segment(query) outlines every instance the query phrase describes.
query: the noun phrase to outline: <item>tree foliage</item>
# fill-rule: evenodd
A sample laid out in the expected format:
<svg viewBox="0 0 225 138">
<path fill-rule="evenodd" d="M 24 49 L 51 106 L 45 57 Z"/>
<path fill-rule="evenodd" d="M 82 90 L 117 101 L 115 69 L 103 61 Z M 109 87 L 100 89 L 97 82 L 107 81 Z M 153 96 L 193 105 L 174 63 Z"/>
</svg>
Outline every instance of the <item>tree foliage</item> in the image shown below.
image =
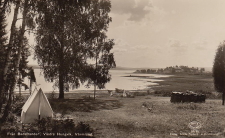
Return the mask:
<svg viewBox="0 0 225 138">
<path fill-rule="evenodd" d="M 213 69 L 214 85 L 215 89 L 219 92 L 222 93 L 222 104 L 224 105 L 225 88 L 224 85 L 225 87 L 225 42 L 221 43 L 223 44 L 220 44 L 217 50 L 214 61 Z"/>
<path fill-rule="evenodd" d="M 111 68 L 114 62 L 113 55 L 110 51 L 114 43 L 110 40 L 106 40 L 106 33 L 111 18 L 107 15 L 110 11 L 111 5 L 108 0 L 64 0 L 66 1 L 58 0 L 44 0 L 37 3 L 37 10 L 39 14 L 36 19 L 37 26 L 37 31 L 36 40 L 37 44 L 35 47 L 35 54 L 39 64 L 43 70 L 44 76 L 47 81 L 55 81 L 59 87 L 60 94 L 58 98 L 64 98 L 64 83 L 70 84 L 71 89 L 77 88 L 88 79 L 92 80 L 95 79 L 92 72 L 98 72 L 103 79 L 98 81 L 100 85 L 109 81 L 108 69 Z M 90 63 L 88 59 L 92 59 L 99 55 L 101 51 L 101 56 L 99 61 L 103 66 L 97 69 Z"/>
</svg>

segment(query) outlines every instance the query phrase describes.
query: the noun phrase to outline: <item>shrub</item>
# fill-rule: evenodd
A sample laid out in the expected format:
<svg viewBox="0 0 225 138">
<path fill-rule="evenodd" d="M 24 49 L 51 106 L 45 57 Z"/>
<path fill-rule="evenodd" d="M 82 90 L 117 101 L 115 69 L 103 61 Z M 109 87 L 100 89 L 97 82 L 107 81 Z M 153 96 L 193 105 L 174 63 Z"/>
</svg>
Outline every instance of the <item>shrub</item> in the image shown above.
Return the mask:
<svg viewBox="0 0 225 138">
<path fill-rule="evenodd" d="M 18 115 L 16 116 L 20 116 L 22 110 L 23 104 L 24 106 L 25 101 L 24 97 L 20 96 L 15 96 L 14 101 L 12 105 L 12 113 Z"/>
<path fill-rule="evenodd" d="M 137 96 L 146 96 L 147 94 L 147 92 L 134 92 L 134 94 L 132 95 Z"/>
<path fill-rule="evenodd" d="M 93 133 L 93 129 L 88 125 L 90 124 L 84 124 L 83 122 L 79 122 L 77 126 L 75 128 L 75 132 L 78 133 Z"/>
<path fill-rule="evenodd" d="M 124 90 L 122 89 L 115 88 L 115 92 L 118 93 L 123 93 Z"/>
<path fill-rule="evenodd" d="M 153 93 L 158 96 L 169 97 L 171 96 L 171 91 L 157 90 Z"/>
<path fill-rule="evenodd" d="M 49 95 L 48 97 L 50 101 L 51 100 L 56 99 L 56 92 L 53 90 Z"/>
<path fill-rule="evenodd" d="M 39 120 L 35 120 L 35 122 L 30 124 L 24 124 L 22 128 L 17 127 L 16 125 L 12 125 L 8 123 L 3 126 L 5 126 L 0 132 L 0 137 L 7 138 L 9 137 L 10 138 L 7 133 L 12 132 L 10 133 L 14 133 L 17 135 L 14 137 L 19 138 L 19 137 L 24 138 L 62 138 L 60 137 L 65 138 L 65 137 L 74 138 L 94 138 L 93 133 L 94 132 L 92 128 L 89 125 L 82 122 L 79 122 L 76 126 L 72 119 L 64 119 L 58 120 L 50 118 L 43 118 Z M 30 136 L 17 136 L 18 132 L 23 133 L 36 133 L 39 135 L 35 136 L 36 135 Z M 57 133 L 69 133 L 72 135 L 70 136 L 58 136 Z M 50 136 L 45 136 L 44 133 L 52 133 L 56 135 Z M 75 134 L 82 134 L 81 136 L 77 135 Z"/>
<path fill-rule="evenodd" d="M 79 137 L 74 135 L 75 133 L 84 134 L 88 134 L 92 133 L 93 135 L 93 129 L 88 125 L 90 124 L 84 124 L 83 122 L 79 122 L 76 126 L 75 124 L 73 120 L 74 119 L 64 119 L 58 120 L 50 118 L 43 118 L 40 120 L 36 120 L 35 123 L 29 125 L 22 131 L 29 132 L 38 132 L 42 134 L 46 132 L 53 133 L 70 133 L 73 135 L 70 137 Z M 89 138 L 93 136 L 85 136 L 85 137 Z M 42 137 L 44 137 L 43 134 Z M 50 137 L 45 137 L 48 138 Z"/>
<path fill-rule="evenodd" d="M 2 130 L 0 132 L 0 137 L 3 138 L 11 138 L 13 137 L 8 134 L 8 133 L 12 133 L 17 134 L 15 133 L 19 132 L 19 128 L 17 126 L 7 125 L 3 125 L 6 127 L 2 128 Z"/>
<path fill-rule="evenodd" d="M 135 96 L 130 94 L 131 95 L 127 95 L 128 98 L 135 98 Z"/>
<path fill-rule="evenodd" d="M 10 117 L 8 117 L 6 122 L 3 124 L 2 125 L 0 129 L 1 129 L 0 134 L 0 138 L 11 138 L 13 137 L 7 134 L 9 133 L 15 133 L 19 132 L 19 128 L 16 124 L 15 126 L 16 123 L 14 122 L 16 121 L 13 114 L 11 112 L 9 116 Z"/>
</svg>

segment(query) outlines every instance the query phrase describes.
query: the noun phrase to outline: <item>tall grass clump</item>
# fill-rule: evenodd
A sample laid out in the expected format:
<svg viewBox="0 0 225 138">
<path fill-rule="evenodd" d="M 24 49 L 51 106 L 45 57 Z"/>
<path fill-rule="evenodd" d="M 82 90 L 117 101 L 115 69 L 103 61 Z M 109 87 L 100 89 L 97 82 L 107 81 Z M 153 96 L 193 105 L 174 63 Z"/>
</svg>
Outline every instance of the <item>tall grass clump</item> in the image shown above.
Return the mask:
<svg viewBox="0 0 225 138">
<path fill-rule="evenodd" d="M 177 109 L 188 110 L 200 110 L 201 109 L 201 105 L 200 107 L 197 103 L 191 103 L 193 102 L 189 103 L 186 103 L 178 104 Z"/>
</svg>

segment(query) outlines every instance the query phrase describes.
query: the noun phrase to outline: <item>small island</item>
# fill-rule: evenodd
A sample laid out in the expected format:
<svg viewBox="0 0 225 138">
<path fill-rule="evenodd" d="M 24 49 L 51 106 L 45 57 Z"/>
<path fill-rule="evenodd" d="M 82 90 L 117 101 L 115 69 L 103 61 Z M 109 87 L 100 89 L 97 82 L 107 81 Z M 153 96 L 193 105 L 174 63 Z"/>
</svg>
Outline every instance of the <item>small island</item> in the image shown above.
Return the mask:
<svg viewBox="0 0 225 138">
<path fill-rule="evenodd" d="M 195 74 L 200 74 L 205 73 L 205 68 L 192 67 L 184 66 L 179 66 L 175 65 L 177 66 L 172 66 L 164 68 L 150 69 L 145 69 L 137 70 L 133 73 L 148 73 L 153 74 L 151 73 L 164 74 L 173 74 L 180 73 Z"/>
</svg>

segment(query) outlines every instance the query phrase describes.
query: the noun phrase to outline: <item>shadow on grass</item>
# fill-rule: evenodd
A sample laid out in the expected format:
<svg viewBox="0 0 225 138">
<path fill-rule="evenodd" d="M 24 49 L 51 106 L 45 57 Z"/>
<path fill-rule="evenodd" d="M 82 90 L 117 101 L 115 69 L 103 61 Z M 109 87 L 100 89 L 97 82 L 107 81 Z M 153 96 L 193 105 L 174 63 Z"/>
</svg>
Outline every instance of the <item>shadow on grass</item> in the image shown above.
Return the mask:
<svg viewBox="0 0 225 138">
<path fill-rule="evenodd" d="M 54 99 L 49 101 L 51 105 L 54 112 L 60 112 L 66 114 L 64 113 L 75 112 L 88 112 L 102 110 L 104 109 L 109 110 L 116 109 L 122 107 L 122 103 L 120 101 L 116 100 L 109 100 L 95 99 L 97 100 L 89 99 L 65 99 L 61 100 L 57 99 Z"/>
</svg>

